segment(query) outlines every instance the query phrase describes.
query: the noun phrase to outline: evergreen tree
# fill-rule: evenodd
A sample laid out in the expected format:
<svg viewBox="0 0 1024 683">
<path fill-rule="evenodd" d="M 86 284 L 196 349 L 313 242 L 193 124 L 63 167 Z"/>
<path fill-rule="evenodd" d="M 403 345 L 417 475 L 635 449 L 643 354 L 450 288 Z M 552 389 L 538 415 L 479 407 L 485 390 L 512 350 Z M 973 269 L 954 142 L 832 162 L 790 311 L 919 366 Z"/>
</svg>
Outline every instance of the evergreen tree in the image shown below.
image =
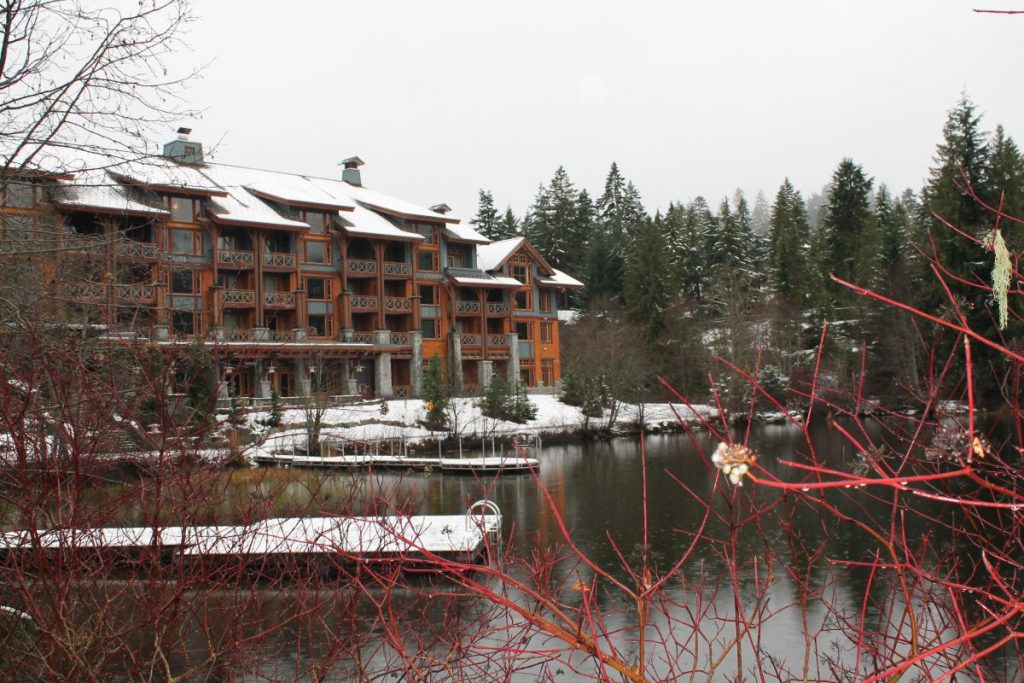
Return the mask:
<svg viewBox="0 0 1024 683">
<path fill-rule="evenodd" d="M 825 206 L 821 227 L 823 252 L 819 255 L 822 260 L 821 269 L 823 273 L 830 273 L 846 281 L 861 284 L 869 284 L 872 263 L 877 245 L 873 240 L 873 218 L 871 212 L 871 191 L 873 182 L 857 164 L 847 157 L 841 162 L 832 176 L 831 191 Z M 826 288 L 830 294 L 828 303 L 832 307 L 849 304 L 853 297 L 847 290 L 829 280 L 825 282 Z"/>
<path fill-rule="evenodd" d="M 471 222 L 475 227 L 477 231 L 489 239 L 494 240 L 501 239 L 500 234 L 498 213 L 495 207 L 492 194 L 488 191 L 481 189 L 479 192 L 479 198 L 477 214 Z"/>
<path fill-rule="evenodd" d="M 572 271 L 572 265 L 581 253 L 585 253 L 589 235 L 582 234 L 578 214 L 579 194 L 563 167 L 558 167 L 548 187 L 541 187 L 530 210 L 530 220 L 526 228 L 526 235 L 530 242 L 548 261 L 552 266 Z"/>
<path fill-rule="evenodd" d="M 751 216 L 752 227 L 755 234 L 763 237 L 767 236 L 770 229 L 771 215 L 771 208 L 763 192 L 759 190 L 755 198 L 754 204 Z"/>
<path fill-rule="evenodd" d="M 596 224 L 594 228 L 588 270 L 592 278 L 588 293 L 589 297 L 615 297 L 622 291 L 626 260 L 631 252 L 633 239 L 646 216 L 638 190 L 621 175 L 617 165 L 613 162 L 606 180 L 604 191 L 596 205 Z"/>
<path fill-rule="evenodd" d="M 805 206 L 801 195 L 786 177 L 778 191 L 771 211 L 768 238 L 771 283 L 774 290 L 785 299 L 797 305 L 801 305 L 810 285 L 807 260 L 810 232 Z"/>
<path fill-rule="evenodd" d="M 441 358 L 435 354 L 430 360 L 424 374 L 423 385 L 423 398 L 427 412 L 424 424 L 428 430 L 439 431 L 446 429 L 448 424 L 448 419 L 446 410 L 451 399 L 451 387 L 445 378 Z"/>
<path fill-rule="evenodd" d="M 511 207 L 507 207 L 505 212 L 498 223 L 497 239 L 510 239 L 518 236 L 520 232 L 520 225 L 513 212 Z"/>
<path fill-rule="evenodd" d="M 668 250 L 664 235 L 663 220 L 659 214 L 643 222 L 636 236 L 636 246 L 629 258 L 625 275 L 625 293 L 628 310 L 631 318 L 646 329 L 648 336 L 653 339 L 664 330 L 666 312 L 671 302 L 672 292 L 666 274 L 669 269 Z"/>
<path fill-rule="evenodd" d="M 1000 124 L 996 129 L 990 148 L 987 174 L 996 208 L 1001 204 L 1004 214 L 1024 220 L 1024 160 L 1018 147 L 1012 138 L 1005 134 L 1004 128 Z M 1012 253 L 1019 253 L 1024 245 L 1024 227 L 1003 219 L 1001 224 L 1003 234 Z"/>
<path fill-rule="evenodd" d="M 704 198 L 699 196 L 691 202 L 686 211 L 679 266 L 682 278 L 682 287 L 684 291 L 698 301 L 702 299 L 706 290 L 710 273 L 709 252 L 708 247 L 713 233 L 716 227 L 716 220 Z"/>
</svg>

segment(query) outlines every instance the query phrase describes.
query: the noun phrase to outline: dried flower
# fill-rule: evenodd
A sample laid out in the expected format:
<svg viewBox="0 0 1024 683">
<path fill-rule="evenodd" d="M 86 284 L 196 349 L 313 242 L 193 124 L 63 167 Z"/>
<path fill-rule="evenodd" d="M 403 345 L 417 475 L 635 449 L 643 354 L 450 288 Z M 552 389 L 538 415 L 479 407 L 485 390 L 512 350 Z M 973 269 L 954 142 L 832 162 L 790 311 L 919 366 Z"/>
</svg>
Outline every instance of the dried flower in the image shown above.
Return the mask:
<svg viewBox="0 0 1024 683">
<path fill-rule="evenodd" d="M 758 455 L 742 444 L 729 444 L 722 442 L 717 447 L 711 458 L 712 463 L 728 477 L 731 483 L 737 486 L 742 486 L 742 480 L 756 460 Z"/>
</svg>

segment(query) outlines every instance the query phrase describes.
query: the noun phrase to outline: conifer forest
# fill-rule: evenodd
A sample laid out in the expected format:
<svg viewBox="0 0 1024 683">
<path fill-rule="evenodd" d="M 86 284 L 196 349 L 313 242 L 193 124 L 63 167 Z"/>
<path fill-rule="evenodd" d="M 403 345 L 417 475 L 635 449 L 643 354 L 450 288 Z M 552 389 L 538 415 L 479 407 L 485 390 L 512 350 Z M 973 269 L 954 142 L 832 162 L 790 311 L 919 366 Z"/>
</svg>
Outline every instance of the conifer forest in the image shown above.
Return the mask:
<svg viewBox="0 0 1024 683">
<path fill-rule="evenodd" d="M 567 380 L 571 385 L 599 373 L 620 395 L 636 399 L 660 395 L 659 376 L 684 394 L 703 396 L 712 388 L 728 408 L 741 409 L 749 397 L 749 383 L 714 360 L 719 356 L 757 379 L 779 399 L 813 376 L 823 324 L 828 323 L 827 348 L 818 381 L 843 391 L 858 386 L 862 393 L 894 407 L 915 401 L 934 388 L 935 360 L 948 350 L 936 330 L 847 285 L 855 285 L 925 310 L 951 314 L 950 300 L 932 269 L 940 262 L 951 295 L 974 328 L 1009 337 L 1018 315 L 985 286 L 993 280 L 997 207 L 1010 217 L 1024 214 L 1024 159 L 1012 137 L 999 125 L 990 131 L 973 101 L 964 94 L 947 113 L 932 160 L 922 160 L 923 188 L 891 188 L 852 158 L 843 158 L 817 191 L 801 192 L 786 177 L 770 195 L 759 190 L 753 197 L 738 189 L 732 197 L 683 199 L 652 212 L 624 171 L 613 162 L 599 195 L 576 187 L 562 166 L 520 217 L 510 207 L 500 211 L 490 191 L 480 190 L 475 226 L 493 240 L 525 235 L 556 267 L 578 275 L 587 287 L 570 302 L 581 314 L 565 335 Z M 1007 382 L 1006 363 L 979 349 L 978 400 L 989 405 L 998 402 Z M 1019 230 L 1003 231 L 1010 253 L 1020 252 Z M 940 384 L 952 396 L 958 388 Z"/>
</svg>

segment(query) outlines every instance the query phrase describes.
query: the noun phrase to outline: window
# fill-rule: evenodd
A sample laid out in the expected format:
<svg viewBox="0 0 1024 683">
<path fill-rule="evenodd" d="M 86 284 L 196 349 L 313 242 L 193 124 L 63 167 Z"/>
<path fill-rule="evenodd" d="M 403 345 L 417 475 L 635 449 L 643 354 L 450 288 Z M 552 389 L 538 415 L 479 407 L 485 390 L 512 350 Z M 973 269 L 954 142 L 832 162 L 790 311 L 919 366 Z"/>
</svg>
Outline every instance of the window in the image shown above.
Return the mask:
<svg viewBox="0 0 1024 683">
<path fill-rule="evenodd" d="M 531 363 L 527 362 L 522 362 L 520 368 L 520 383 L 525 386 L 534 386 L 534 370 Z"/>
<path fill-rule="evenodd" d="M 3 206 L 19 208 L 33 208 L 35 201 L 36 187 L 31 184 L 14 181 L 10 181 L 3 184 L 0 188 L 0 199 Z"/>
<path fill-rule="evenodd" d="M 413 229 L 420 235 L 424 236 L 426 244 L 436 244 L 436 233 L 433 225 L 422 223 L 417 223 L 413 225 Z"/>
<path fill-rule="evenodd" d="M 311 263 L 325 264 L 330 262 L 330 252 L 329 243 L 325 241 L 315 240 L 305 240 L 305 255 L 304 262 Z"/>
<path fill-rule="evenodd" d="M 171 279 L 171 292 L 175 294 L 194 294 L 196 290 L 195 281 L 195 272 L 186 270 L 177 270 L 172 272 Z"/>
<path fill-rule="evenodd" d="M 422 271 L 436 272 L 439 270 L 438 263 L 438 252 L 422 250 L 419 252 L 418 265 L 418 269 Z"/>
<path fill-rule="evenodd" d="M 324 234 L 325 230 L 325 214 L 313 211 L 305 211 L 305 222 L 310 224 L 312 234 Z"/>
<path fill-rule="evenodd" d="M 182 311 L 176 310 L 172 312 L 172 328 L 175 334 L 181 336 L 186 336 L 195 335 L 199 326 L 198 321 L 198 314 L 191 311 Z"/>
<path fill-rule="evenodd" d="M 437 287 L 434 285 L 421 285 L 419 287 L 419 292 L 421 299 L 421 304 L 426 305 L 437 305 L 438 303 Z"/>
<path fill-rule="evenodd" d="M 202 241 L 201 234 L 198 230 L 178 229 L 171 229 L 171 253 L 178 255 L 197 255 L 201 253 L 202 247 Z"/>
<path fill-rule="evenodd" d="M 454 268 L 465 268 L 469 266 L 469 258 L 467 252 L 462 248 L 449 245 L 447 253 L 447 267 Z"/>
<path fill-rule="evenodd" d="M 196 217 L 195 202 L 193 199 L 180 197 L 167 197 L 167 206 L 171 214 L 172 219 L 176 221 L 187 222 L 194 222 Z"/>
<path fill-rule="evenodd" d="M 306 278 L 306 290 L 308 299 L 313 300 L 330 300 L 331 296 L 331 282 L 323 278 Z"/>
<path fill-rule="evenodd" d="M 553 343 L 553 323 L 549 322 L 540 322 L 540 339 L 541 343 Z"/>
<path fill-rule="evenodd" d="M 422 339 L 437 339 L 439 331 L 437 321 L 434 319 L 429 319 L 425 318 L 421 320 Z"/>
<path fill-rule="evenodd" d="M 333 336 L 333 325 L 332 316 L 328 315 L 308 315 L 308 321 L 310 332 L 310 336 L 322 338 Z"/>
<path fill-rule="evenodd" d="M 531 265 L 524 257 L 518 256 L 513 259 L 509 266 L 509 272 L 511 276 L 525 285 L 531 284 Z"/>
<path fill-rule="evenodd" d="M 552 312 L 552 293 L 547 291 L 540 291 L 538 294 L 539 299 L 538 303 L 540 312 Z"/>
<path fill-rule="evenodd" d="M 532 290 L 520 290 L 515 293 L 514 300 L 514 309 L 519 310 L 532 310 Z"/>
<path fill-rule="evenodd" d="M 541 381 L 544 386 L 551 387 L 555 385 L 554 370 L 554 363 L 553 359 L 541 360 Z"/>
<path fill-rule="evenodd" d="M 515 325 L 516 332 L 520 341 L 527 341 L 532 339 L 532 326 L 530 323 L 518 322 Z"/>
</svg>

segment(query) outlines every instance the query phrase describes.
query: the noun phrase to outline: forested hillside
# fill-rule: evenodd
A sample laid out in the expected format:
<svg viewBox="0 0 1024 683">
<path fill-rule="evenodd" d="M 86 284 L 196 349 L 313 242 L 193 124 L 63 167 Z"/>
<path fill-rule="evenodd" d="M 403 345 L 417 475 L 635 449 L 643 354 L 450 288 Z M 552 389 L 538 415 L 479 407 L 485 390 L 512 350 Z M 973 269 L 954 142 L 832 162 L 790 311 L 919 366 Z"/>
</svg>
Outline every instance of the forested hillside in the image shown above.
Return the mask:
<svg viewBox="0 0 1024 683">
<path fill-rule="evenodd" d="M 785 158 L 778 161 L 781 184 L 769 199 L 761 191 L 752 199 L 738 189 L 732 197 L 682 200 L 653 211 L 643 205 L 641 192 L 613 162 L 600 194 L 575 187 L 564 167 L 558 168 L 523 215 L 497 210 L 492 193 L 481 189 L 476 227 L 494 240 L 524 234 L 553 264 L 585 281 L 586 289 L 571 302 L 582 314 L 564 333 L 565 378 L 575 386 L 600 386 L 620 397 L 640 398 L 661 393 L 656 377 L 662 376 L 687 395 L 704 396 L 713 385 L 726 405 L 738 409 L 750 395 L 749 383 L 715 359 L 721 357 L 752 374 L 757 367 L 762 384 L 780 398 L 795 402 L 813 375 L 823 326 L 829 324 L 819 381 L 829 388 L 878 398 L 888 405 L 916 402 L 924 391 L 955 397 L 962 387 L 941 382 L 942 362 L 954 339 L 939 328 L 855 292 L 835 280 L 841 279 L 941 316 L 965 316 L 972 327 L 1009 343 L 1021 327 L 1012 296 L 1018 285 L 1009 286 L 1009 307 L 991 294 L 996 238 L 1004 238 L 1012 255 L 1024 245 L 1020 225 L 1005 218 L 997 224 L 997 207 L 1014 216 L 1024 216 L 1024 157 L 1002 126 L 986 131 L 975 103 L 964 95 L 948 113 L 933 159 L 922 161 L 923 188 L 892 189 L 851 158 L 841 159 L 819 192 L 806 196 L 785 177 Z M 997 400 L 1009 381 L 1006 360 L 976 350 L 976 387 L 983 402 Z M 691 196 L 696 188 L 680 188 L 680 195 Z"/>
</svg>

